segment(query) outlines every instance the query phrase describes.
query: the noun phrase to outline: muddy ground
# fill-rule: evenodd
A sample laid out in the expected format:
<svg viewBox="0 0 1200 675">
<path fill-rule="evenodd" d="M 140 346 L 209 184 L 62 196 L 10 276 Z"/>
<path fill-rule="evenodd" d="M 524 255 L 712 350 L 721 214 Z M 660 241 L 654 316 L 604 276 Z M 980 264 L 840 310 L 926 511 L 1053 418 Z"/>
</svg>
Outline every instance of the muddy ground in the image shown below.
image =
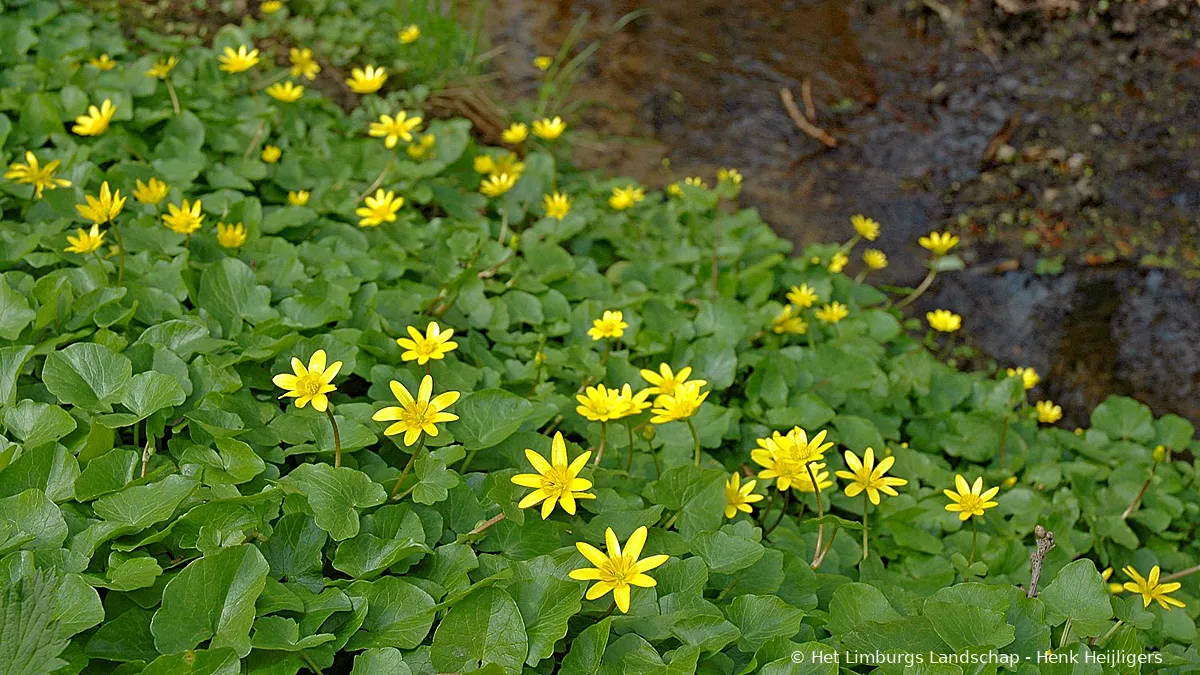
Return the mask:
<svg viewBox="0 0 1200 675">
<path fill-rule="evenodd" d="M 941 279 L 918 311 L 940 305 L 964 314 L 973 345 L 1000 365 L 1033 365 L 1046 376 L 1036 395 L 1062 402 L 1073 425 L 1110 392 L 1136 396 L 1161 413 L 1176 412 L 1200 423 L 1200 310 L 1196 243 L 1200 237 L 1200 6 L 1192 0 L 1079 3 L 1068 0 L 897 1 L 893 0 L 495 0 L 488 19 L 503 87 L 515 97 L 534 92 L 540 75 L 529 62 L 538 54 L 553 53 L 575 21 L 586 15 L 590 40 L 631 10 L 647 12 L 602 46 L 575 89 L 590 139 L 577 147 L 577 162 L 629 174 L 652 185 L 733 165 L 747 174 L 742 205 L 757 207 L 780 234 L 798 243 L 845 238 L 851 213 L 866 212 L 885 223 L 880 245 L 892 259 L 888 281 L 911 285 L 922 275 L 917 235 L 947 227 L 963 235 L 968 270 Z M 833 149 L 796 127 L 780 100 L 785 87 L 802 104 L 806 80 L 812 90 L 813 123 L 838 141 Z"/>
</svg>

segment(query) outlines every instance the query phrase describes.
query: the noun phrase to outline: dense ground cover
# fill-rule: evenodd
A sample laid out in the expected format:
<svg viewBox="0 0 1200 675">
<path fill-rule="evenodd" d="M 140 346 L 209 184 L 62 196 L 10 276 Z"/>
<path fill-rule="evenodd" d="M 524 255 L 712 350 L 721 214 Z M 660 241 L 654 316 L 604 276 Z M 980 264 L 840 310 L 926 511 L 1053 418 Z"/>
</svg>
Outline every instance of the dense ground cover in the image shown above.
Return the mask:
<svg viewBox="0 0 1200 675">
<path fill-rule="evenodd" d="M 438 72 L 429 62 L 469 71 L 474 43 L 450 22 L 376 12 L 369 31 L 334 3 L 296 3 L 219 29 L 208 43 L 142 31 L 131 42 L 114 23 L 63 1 L 5 2 L 0 31 L 0 145 L 9 168 L 0 184 L 0 447 L 0 673 L 692 673 L 870 673 L 874 665 L 821 662 L 816 654 L 878 653 L 881 673 L 1195 672 L 1197 472 L 1190 423 L 1118 397 L 1095 409 L 1089 429 L 1057 429 L 1053 404 L 1026 400 L 1028 373 L 964 374 L 943 361 L 960 319 L 905 320 L 891 297 L 868 284 L 875 222 L 847 223 L 845 243 L 814 246 L 797 256 L 753 212 L 735 209 L 741 176 L 731 170 L 648 195 L 630 181 L 562 169 L 570 141 L 549 109 L 509 130 L 505 147 L 480 147 L 466 119 L 418 119 Z M 346 70 L 349 113 L 313 87 L 317 66 Z M 929 241 L 931 271 L 957 267 L 950 241 Z M 1040 587 L 1031 593 L 1030 555 L 1041 541 Z"/>
</svg>

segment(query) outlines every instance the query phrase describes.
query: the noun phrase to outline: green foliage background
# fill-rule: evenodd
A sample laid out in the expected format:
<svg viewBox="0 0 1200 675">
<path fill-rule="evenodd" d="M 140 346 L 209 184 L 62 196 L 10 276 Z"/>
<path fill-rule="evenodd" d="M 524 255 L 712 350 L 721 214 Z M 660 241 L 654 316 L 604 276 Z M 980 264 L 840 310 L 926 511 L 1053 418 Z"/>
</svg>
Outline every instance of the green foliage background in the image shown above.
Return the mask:
<svg viewBox="0 0 1200 675">
<path fill-rule="evenodd" d="M 365 129 L 380 113 L 415 112 L 444 73 L 471 71 L 472 39 L 453 23 L 382 3 L 296 2 L 279 15 L 220 29 L 210 47 L 142 30 L 130 42 L 114 21 L 56 0 L 0 1 L 0 149 L 6 164 L 33 150 L 74 183 L 35 200 L 29 185 L 0 184 L 0 674 L 55 673 L 511 673 L 837 673 L 839 666 L 793 661 L 794 651 L 922 651 L 944 655 L 997 651 L 1022 657 L 1021 673 L 1139 672 L 1136 667 L 1035 664 L 1038 653 L 1161 653 L 1163 661 L 1140 672 L 1196 672 L 1197 575 L 1182 578 L 1185 610 L 1142 609 L 1141 598 L 1110 594 L 1097 569 L 1161 565 L 1165 574 L 1196 566 L 1197 488 L 1192 424 L 1119 397 L 1102 404 L 1082 432 L 1038 426 L 1018 380 L 956 371 L 933 356 L 881 291 L 824 267 L 837 245 L 815 246 L 796 257 L 751 210 L 717 210 L 735 200 L 728 185 L 710 191 L 686 186 L 680 199 L 653 194 L 631 211 L 615 212 L 605 202 L 616 180 L 561 168 L 564 147 L 532 146 L 517 187 L 494 201 L 481 197 L 471 159 L 481 152 L 465 119 L 427 120 L 437 154 L 420 162 L 389 154 Z M 830 431 L 830 469 L 842 469 L 840 450 L 890 452 L 907 486 L 872 513 L 872 552 L 864 563 L 856 531 L 839 537 L 820 569 L 810 567 L 818 523 L 789 515 L 767 538 L 752 517 L 723 518 L 725 478 L 749 464 L 755 439 L 793 426 Z M 610 428 L 607 463 L 588 474 L 598 495 L 575 517 L 520 511 L 512 474 L 528 471 L 525 447 L 547 455 L 551 425 L 566 434 L 571 456 L 600 443 L 600 427 L 576 414 L 574 396 L 583 382 L 641 386 L 638 368 L 691 365 L 713 392 L 695 420 L 705 457 L 692 466 L 692 438 L 684 423 L 660 424 L 651 442 Z M 435 317 L 456 330 L 461 348 L 431 368 L 438 391 L 462 391 L 457 415 L 417 458 L 404 500 L 387 498 L 409 455 L 372 420 L 394 378 L 414 390 L 424 369 L 402 363 L 395 338 Z M 74 206 L 106 180 L 125 194 L 151 176 L 171 184 L 170 201 L 202 198 L 207 224 L 190 242 L 162 226 L 156 207 L 129 202 L 120 222 L 129 256 L 123 283 L 116 283 L 115 262 L 64 253 L 65 237 L 82 224 Z M 281 43 L 310 40 L 325 64 L 381 63 L 394 73 L 383 95 L 366 97 L 349 113 L 313 91 L 292 105 L 247 91 L 285 63 Z M 567 572 L 584 564 L 573 543 L 600 543 L 608 526 L 623 539 L 641 525 L 652 528 L 646 552 L 670 554 L 653 589 L 635 589 L 630 613 L 608 615 L 609 598 L 589 602 Z M 318 349 L 345 363 L 333 400 L 346 457 L 334 470 L 329 425 L 320 413 L 281 406 L 270 377 Z M 809 336 L 778 336 L 768 330 L 790 286 L 804 282 L 850 307 L 850 317 L 835 327 L 813 323 Z M 995 484 L 1016 477 L 981 523 L 976 564 L 966 564 L 973 533 L 943 508 L 956 472 Z M 409 200 L 397 222 L 362 230 L 353 214 L 356 197 L 391 163 L 383 185 Z M 233 77 L 217 70 L 217 50 L 282 35 L 256 71 Z M 1037 598 L 1025 598 L 1033 527 L 1039 523 L 1056 534 Z M 69 134 L 70 120 L 107 97 L 119 107 L 110 130 L 92 139 Z M 609 356 L 585 332 L 604 309 L 622 309 L 631 327 Z M 183 108 L 177 116 L 164 86 L 142 72 L 169 53 L 182 59 L 172 76 Z M 541 217 L 541 197 L 556 188 L 572 195 L 575 207 L 563 222 Z M 215 243 L 215 222 L 245 222 L 250 241 L 233 253 Z M 862 505 L 831 490 L 832 526 L 856 527 Z M 996 666 L 884 666 L 878 673 L 990 673 Z M 426 33 L 412 48 L 395 44 L 394 29 L 416 19 Z M 263 164 L 256 148 L 266 142 L 283 148 L 278 164 Z M 84 64 L 103 51 L 120 63 L 105 73 Z M 289 190 L 312 190 L 307 206 L 288 205 Z M 1121 516 L 1150 477 L 1141 507 Z M 1154 464 L 1156 445 L 1172 450 L 1169 461 Z"/>
</svg>

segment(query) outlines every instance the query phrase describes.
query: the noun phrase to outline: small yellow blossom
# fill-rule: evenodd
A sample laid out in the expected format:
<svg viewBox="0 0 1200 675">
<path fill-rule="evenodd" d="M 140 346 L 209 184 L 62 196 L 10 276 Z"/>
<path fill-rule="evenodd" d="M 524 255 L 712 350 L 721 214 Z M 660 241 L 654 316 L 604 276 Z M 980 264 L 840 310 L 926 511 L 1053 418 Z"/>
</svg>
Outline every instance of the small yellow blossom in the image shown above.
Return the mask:
<svg viewBox="0 0 1200 675">
<path fill-rule="evenodd" d="M 398 35 L 398 38 L 401 44 L 411 44 L 417 41 L 421 35 L 421 28 L 415 24 L 411 24 L 401 29 Z"/>
<path fill-rule="evenodd" d="M 1054 424 L 1062 418 L 1063 414 L 1061 407 L 1048 400 L 1038 401 L 1035 405 L 1038 421 L 1047 424 Z"/>
<path fill-rule="evenodd" d="M 444 411 L 459 399 L 461 393 L 454 391 L 448 391 L 432 398 L 433 384 L 432 377 L 426 374 L 420 383 L 416 399 L 400 382 L 394 380 L 389 383 L 390 388 L 400 405 L 386 407 L 373 414 L 372 419 L 376 421 L 390 421 L 394 422 L 384 430 L 385 435 L 392 436 L 404 432 L 404 445 L 412 446 L 423 433 L 435 438 L 439 432 L 436 424 L 458 420 L 458 416 Z"/>
<path fill-rule="evenodd" d="M 680 198 L 684 196 L 684 193 L 681 184 L 677 182 L 673 182 L 667 186 L 666 190 L 669 196 L 677 198 Z"/>
<path fill-rule="evenodd" d="M 861 461 L 853 452 L 846 450 L 844 456 L 849 471 L 837 471 L 834 475 L 850 481 L 845 488 L 845 495 L 852 498 L 865 491 L 870 502 L 876 505 L 880 503 L 879 492 L 892 496 L 898 495 L 894 487 L 906 485 L 908 480 L 885 475 L 894 463 L 896 457 L 888 456 L 875 465 L 874 450 L 868 446 Z"/>
<path fill-rule="evenodd" d="M 290 205 L 297 206 L 305 206 L 309 200 L 311 195 L 310 191 L 302 190 L 296 191 L 288 191 L 287 200 Z"/>
<path fill-rule="evenodd" d="M 807 333 L 808 325 L 806 321 L 801 317 L 797 315 L 795 306 L 789 304 L 773 319 L 771 327 L 772 331 L 777 334 L 803 334 Z"/>
<path fill-rule="evenodd" d="M 109 183 L 103 182 L 97 197 L 85 195 L 86 204 L 77 204 L 76 208 L 80 215 L 98 225 L 112 221 L 122 210 L 127 198 L 121 197 L 119 190 L 110 192 Z"/>
<path fill-rule="evenodd" d="M 263 162 L 270 164 L 276 163 L 281 158 L 282 152 L 279 147 L 272 145 L 266 145 L 262 151 L 261 158 Z"/>
<path fill-rule="evenodd" d="M 544 55 L 538 56 L 533 59 L 533 66 L 544 72 L 549 69 L 553 62 L 553 57 Z"/>
<path fill-rule="evenodd" d="M 436 136 L 430 132 L 420 137 L 420 139 L 411 143 L 407 146 L 406 151 L 410 158 L 417 160 L 427 156 L 434 147 L 436 143 Z"/>
<path fill-rule="evenodd" d="M 610 207 L 618 211 L 627 209 L 644 200 L 645 196 L 644 189 L 637 187 L 614 187 L 608 201 Z"/>
<path fill-rule="evenodd" d="M 859 214 L 851 217 L 851 223 L 858 235 L 869 241 L 874 241 L 878 238 L 881 228 L 878 222 L 865 216 Z"/>
<path fill-rule="evenodd" d="M 592 487 L 592 482 L 578 477 L 591 455 L 587 450 L 570 462 L 561 432 L 556 432 L 552 442 L 550 462 L 536 452 L 527 448 L 524 453 L 537 474 L 518 474 L 509 479 L 516 485 L 535 489 L 518 503 L 518 508 L 529 508 L 541 503 L 541 516 L 544 521 L 558 504 L 567 513 L 573 516 L 576 512 L 576 499 L 596 499 L 595 495 L 585 491 Z"/>
<path fill-rule="evenodd" d="M 847 255 L 839 251 L 833 255 L 827 268 L 831 273 L 837 274 L 842 272 L 849 261 L 849 259 Z"/>
<path fill-rule="evenodd" d="M 240 247 L 247 241 L 247 234 L 245 226 L 241 223 L 226 224 L 222 222 L 217 224 L 217 239 L 219 244 L 224 248 L 235 249 Z"/>
<path fill-rule="evenodd" d="M 72 128 L 73 133 L 82 136 L 93 136 L 102 134 L 106 131 L 117 108 L 112 103 L 110 99 L 105 99 L 99 107 L 92 105 L 88 107 L 87 114 L 76 117 L 75 124 Z"/>
<path fill-rule="evenodd" d="M 1010 377 L 1021 377 L 1023 388 L 1028 391 L 1033 388 L 1042 380 L 1034 368 L 1030 367 L 1020 367 L 1018 368 L 1008 368 L 1005 373 Z"/>
<path fill-rule="evenodd" d="M 266 0 L 259 6 L 264 15 L 269 15 L 277 12 L 284 7 L 284 3 L 280 0 Z"/>
<path fill-rule="evenodd" d="M 356 93 L 364 95 L 374 93 L 380 90 L 388 77 L 386 70 L 382 67 L 375 68 L 372 64 L 362 68 L 353 68 L 351 72 L 351 78 L 346 80 L 347 85 Z"/>
<path fill-rule="evenodd" d="M 168 195 L 170 188 L 165 182 L 157 178 L 151 177 L 145 184 L 140 180 L 136 180 L 133 196 L 139 202 L 145 204 L 157 204 Z"/>
<path fill-rule="evenodd" d="M 25 155 L 26 163 L 15 162 L 9 165 L 9 170 L 4 174 L 4 178 L 15 182 L 34 186 L 36 199 L 42 198 L 44 189 L 48 188 L 52 190 L 61 187 L 70 187 L 71 181 L 64 179 L 56 178 L 54 174 L 61 164 L 60 160 L 53 160 L 42 166 L 32 151 L 26 151 Z"/>
<path fill-rule="evenodd" d="M 646 391 L 659 396 L 672 395 L 680 385 L 687 383 L 693 369 L 689 367 L 683 367 L 678 372 L 674 372 L 668 363 L 661 363 L 658 372 L 648 369 L 641 369 L 640 376 L 651 385 Z M 698 379 L 693 381 L 699 386 L 707 385 L 707 381 Z"/>
<path fill-rule="evenodd" d="M 458 347 L 458 343 L 451 340 L 454 334 L 454 329 L 443 329 L 434 321 L 428 323 L 424 336 L 414 327 L 410 325 L 406 328 L 410 338 L 397 338 L 396 343 L 405 350 L 401 356 L 403 361 L 417 361 L 418 365 L 424 365 L 431 360 L 442 360 L 449 352 L 453 351 Z"/>
<path fill-rule="evenodd" d="M 595 341 L 607 338 L 619 339 L 623 337 L 625 329 L 628 328 L 628 324 L 623 320 L 623 312 L 619 310 L 615 311 L 605 310 L 601 318 L 595 319 L 592 327 L 588 330 L 588 334 Z"/>
<path fill-rule="evenodd" d="M 942 491 L 953 502 L 946 505 L 945 510 L 952 512 L 958 512 L 960 521 L 965 521 L 974 516 L 983 516 L 986 509 L 993 508 L 999 503 L 991 500 L 999 493 L 999 487 L 993 487 L 985 491 L 983 489 L 984 483 L 982 477 L 978 477 L 971 486 L 961 474 L 960 474 L 955 477 L 956 491 L 946 489 Z"/>
<path fill-rule="evenodd" d="M 742 174 L 735 168 L 723 168 L 718 170 L 718 183 L 731 183 L 734 185 L 741 185 L 743 178 Z"/>
<path fill-rule="evenodd" d="M 577 394 L 576 398 L 579 403 L 575 411 L 588 420 L 604 422 L 624 417 L 625 404 L 620 400 L 620 392 L 615 389 L 610 389 L 602 384 L 594 386 L 588 386 L 582 394 Z"/>
<path fill-rule="evenodd" d="M 763 495 L 753 493 L 758 481 L 749 480 L 743 485 L 737 472 L 732 472 L 729 479 L 725 485 L 725 491 L 726 503 L 724 513 L 726 518 L 731 519 L 735 517 L 738 512 L 751 513 L 753 509 L 750 505 L 764 499 Z"/>
<path fill-rule="evenodd" d="M 691 381 L 680 385 L 670 394 L 659 396 L 655 402 L 650 423 L 655 424 L 685 420 L 695 415 L 710 392 L 700 392 L 701 384 L 697 381 Z"/>
<path fill-rule="evenodd" d="M 378 121 L 370 124 L 368 135 L 378 138 L 385 138 L 385 147 L 392 150 L 400 141 L 411 142 L 413 138 L 413 132 L 417 130 L 423 122 L 423 118 L 419 116 L 409 117 L 406 111 L 401 110 L 394 117 L 386 114 L 381 115 Z"/>
<path fill-rule="evenodd" d="M 1177 582 L 1161 583 L 1160 578 L 1161 571 L 1159 566 L 1155 565 L 1150 572 L 1148 578 L 1144 578 L 1131 566 L 1123 567 L 1122 572 L 1134 581 L 1124 583 L 1123 588 L 1130 593 L 1141 594 L 1145 609 L 1152 601 L 1156 601 L 1165 609 L 1169 611 L 1174 607 L 1186 607 L 1185 603 L 1168 595 L 1179 590 L 1183 584 Z"/>
<path fill-rule="evenodd" d="M 572 202 L 568 195 L 558 192 L 544 195 L 543 202 L 546 217 L 556 219 L 560 221 L 564 219 L 569 213 L 571 208 Z"/>
<path fill-rule="evenodd" d="M 85 230 L 81 228 L 77 229 L 76 236 L 67 235 L 67 240 L 70 245 L 63 250 L 70 253 L 86 254 L 97 250 L 102 246 L 104 237 L 106 233 L 99 231 L 99 224 L 93 224 L 89 230 Z"/>
<path fill-rule="evenodd" d="M 940 257 L 945 255 L 959 243 L 959 238 L 947 232 L 933 232 L 927 236 L 918 238 L 919 245 L 930 251 L 936 256 Z"/>
<path fill-rule="evenodd" d="M 652 406 L 647 400 L 651 392 L 645 389 L 633 394 L 630 384 L 625 384 L 616 396 L 619 409 L 618 414 L 614 415 L 612 419 L 617 419 L 633 415 L 640 414 Z"/>
<path fill-rule="evenodd" d="M 339 361 L 326 365 L 327 356 L 325 350 L 318 350 L 312 354 L 306 367 L 302 361 L 294 356 L 291 360 L 292 373 L 276 374 L 272 380 L 275 385 L 286 390 L 280 398 L 296 397 L 296 408 L 303 408 L 311 402 L 314 409 L 322 413 L 328 409 L 329 403 L 327 395 L 335 391 L 337 387 L 331 383 L 342 367 L 343 363 Z"/>
<path fill-rule="evenodd" d="M 815 462 L 808 465 L 804 472 L 802 472 L 791 487 L 803 493 L 815 493 L 818 489 L 821 491 L 833 486 L 833 480 L 831 480 L 829 472 L 825 470 L 827 464 L 820 462 Z M 814 476 L 816 480 L 817 489 L 813 488 L 813 480 Z M 809 475 L 808 468 L 812 469 L 812 476 Z"/>
<path fill-rule="evenodd" d="M 516 154 L 510 152 L 493 157 L 485 154 L 476 156 L 473 161 L 473 167 L 476 172 L 481 174 L 494 175 L 507 174 L 518 178 L 524 170 L 525 165 Z"/>
<path fill-rule="evenodd" d="M 359 227 L 374 227 L 386 222 L 395 222 L 397 218 L 397 213 L 405 201 L 403 197 L 397 197 L 394 192 L 390 190 L 386 191 L 381 188 L 376 190 L 374 196 L 366 196 L 365 201 L 365 206 L 356 209 L 355 214 L 360 217 Z"/>
<path fill-rule="evenodd" d="M 197 200 L 191 204 L 187 199 L 183 199 L 181 207 L 169 203 L 167 207 L 168 213 L 163 215 L 162 218 L 167 227 L 178 234 L 189 235 L 199 229 L 205 216 L 201 211 L 201 201 Z"/>
<path fill-rule="evenodd" d="M 479 189 L 482 194 L 488 197 L 497 197 L 507 192 L 516 184 L 517 176 L 512 174 L 503 173 L 489 175 L 482 180 Z"/>
<path fill-rule="evenodd" d="M 792 286 L 787 295 L 787 300 L 800 309 L 810 308 L 819 298 L 815 290 L 805 282 L 799 286 Z"/>
<path fill-rule="evenodd" d="M 707 190 L 708 186 L 702 177 L 696 176 L 691 177 L 686 177 L 684 183 L 688 186 Z"/>
<path fill-rule="evenodd" d="M 290 48 L 289 55 L 291 65 L 290 70 L 291 77 L 303 77 L 309 80 L 314 80 L 316 76 L 321 70 L 321 66 L 315 61 L 313 53 L 310 48 Z"/>
<path fill-rule="evenodd" d="M 532 131 L 535 136 L 544 140 L 553 140 L 559 138 L 566 129 L 568 125 L 559 116 L 552 118 L 546 118 L 534 121 L 532 127 Z"/>
<path fill-rule="evenodd" d="M 290 81 L 276 83 L 269 86 L 265 89 L 266 93 L 273 98 L 282 102 L 294 102 L 300 99 L 303 95 L 305 90 L 305 86 L 299 86 Z"/>
<path fill-rule="evenodd" d="M 1152 458 L 1155 463 L 1161 463 L 1167 460 L 1168 452 L 1164 445 L 1159 444 L 1152 450 Z"/>
<path fill-rule="evenodd" d="M 849 315 L 849 311 L 847 306 L 837 301 L 825 305 L 814 312 L 814 316 L 819 320 L 825 323 L 834 324 L 838 323 Z"/>
<path fill-rule="evenodd" d="M 148 77 L 166 80 L 180 60 L 175 56 L 170 56 L 166 58 L 155 60 L 151 68 L 144 73 Z"/>
<path fill-rule="evenodd" d="M 528 127 L 525 123 L 515 122 L 502 132 L 502 139 L 505 143 L 514 144 L 518 144 L 526 140 L 528 136 Z"/>
<path fill-rule="evenodd" d="M 868 249 L 863 254 L 862 259 L 869 269 L 874 270 L 880 270 L 885 269 L 888 265 L 888 260 L 885 253 L 876 249 Z"/>
<path fill-rule="evenodd" d="M 926 313 L 926 318 L 931 328 L 939 332 L 952 333 L 961 329 L 962 323 L 962 317 L 948 310 L 941 309 Z"/>
<path fill-rule="evenodd" d="M 655 555 L 639 561 L 647 536 L 647 528 L 641 525 L 629 538 L 623 550 L 612 528 L 606 528 L 607 555 L 586 542 L 576 542 L 578 551 L 595 567 L 572 570 L 569 574 L 571 579 L 596 582 L 586 591 L 585 597 L 589 600 L 599 599 L 611 591 L 618 609 L 625 613 L 629 610 L 631 599 L 631 586 L 648 588 L 656 586 L 656 581 L 645 573 L 660 566 L 669 559 L 668 555 Z"/>
<path fill-rule="evenodd" d="M 807 484 L 811 489 L 812 481 L 808 474 L 807 465 L 814 464 L 814 469 L 825 466 L 815 464 L 822 459 L 825 451 L 834 444 L 825 442 L 827 431 L 821 431 L 810 439 L 805 431 L 797 426 L 783 436 L 777 431 L 770 437 L 757 439 L 758 448 L 751 451 L 751 459 L 764 468 L 757 476 L 762 480 L 776 479 L 776 488 L 782 491 L 788 491 L 794 485 Z M 818 475 L 818 483 L 823 482 L 822 478 Z"/>
<path fill-rule="evenodd" d="M 109 71 L 116 67 L 116 62 L 106 53 L 104 53 L 99 56 L 90 59 L 88 63 L 93 67 L 101 71 Z"/>
<path fill-rule="evenodd" d="M 245 72 L 259 63 L 259 49 L 249 49 L 247 45 L 241 44 L 236 51 L 231 47 L 225 47 L 222 55 L 217 58 L 220 63 L 219 70 L 232 74 Z"/>
</svg>

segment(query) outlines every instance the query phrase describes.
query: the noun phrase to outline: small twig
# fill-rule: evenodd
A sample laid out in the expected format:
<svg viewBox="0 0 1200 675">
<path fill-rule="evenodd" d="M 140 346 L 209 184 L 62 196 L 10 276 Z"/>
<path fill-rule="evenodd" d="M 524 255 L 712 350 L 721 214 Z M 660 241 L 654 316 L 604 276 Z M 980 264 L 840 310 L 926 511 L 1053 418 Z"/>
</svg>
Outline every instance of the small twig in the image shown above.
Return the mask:
<svg viewBox="0 0 1200 675">
<path fill-rule="evenodd" d="M 1127 520 L 1135 511 L 1144 497 L 1153 480 L 1159 462 L 1155 462 L 1152 466 L 1151 473 L 1134 499 L 1121 516 L 1122 521 Z"/>
<path fill-rule="evenodd" d="M 1200 565 L 1197 565 L 1172 574 L 1161 577 L 1160 582 L 1164 583 L 1188 576 L 1192 574 L 1200 571 Z"/>
<path fill-rule="evenodd" d="M 499 522 L 506 518 L 506 514 L 502 512 L 482 523 L 469 532 L 467 536 L 472 536 L 480 534 Z"/>
<path fill-rule="evenodd" d="M 1039 582 L 1045 558 L 1048 553 L 1055 545 L 1053 532 L 1046 530 L 1042 525 L 1036 525 L 1034 530 L 1036 541 L 1035 549 L 1030 553 L 1030 561 L 1031 567 L 1029 588 L 1027 590 L 1027 597 L 1032 598 L 1036 597 Z"/>
<path fill-rule="evenodd" d="M 797 106 L 793 96 L 788 88 L 781 88 L 780 97 L 789 115 L 800 130 L 811 137 L 819 141 L 828 148 L 835 148 L 839 145 L 837 139 L 824 130 L 816 126 L 803 115 Z"/>
<path fill-rule="evenodd" d="M 140 477 L 143 478 L 146 476 L 149 460 L 152 454 L 153 444 L 153 436 L 147 433 L 147 442 L 143 451 L 141 464 Z"/>
<path fill-rule="evenodd" d="M 802 83 L 801 89 L 802 97 L 802 101 L 805 108 L 805 113 L 808 120 L 815 123 L 816 119 L 816 111 L 813 98 L 812 87 L 812 81 L 810 77 L 805 77 Z"/>
</svg>

